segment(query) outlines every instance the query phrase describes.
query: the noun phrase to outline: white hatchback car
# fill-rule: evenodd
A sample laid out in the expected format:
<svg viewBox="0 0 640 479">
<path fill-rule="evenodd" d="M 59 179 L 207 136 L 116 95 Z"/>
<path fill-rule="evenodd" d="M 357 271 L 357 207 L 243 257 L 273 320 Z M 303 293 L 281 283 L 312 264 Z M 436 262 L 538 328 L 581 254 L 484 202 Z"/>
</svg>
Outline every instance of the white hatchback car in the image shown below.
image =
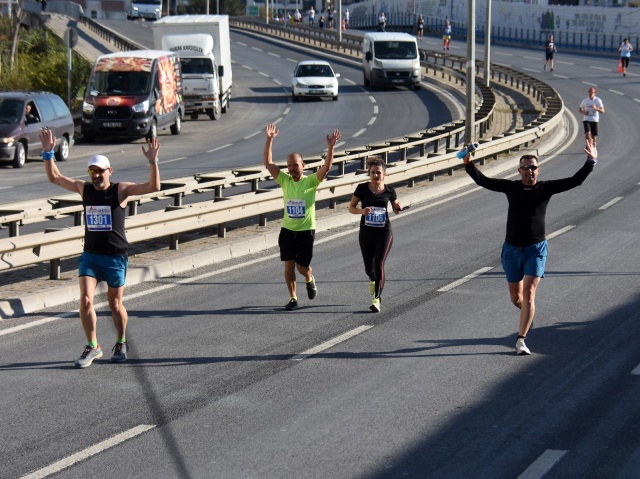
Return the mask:
<svg viewBox="0 0 640 479">
<path fill-rule="evenodd" d="M 341 74 L 336 74 L 328 62 L 317 60 L 311 60 L 307 61 L 302 61 L 297 64 L 292 75 L 292 98 L 294 102 L 299 100 L 302 97 L 331 97 L 333 101 L 338 101 L 338 79 Z"/>
</svg>

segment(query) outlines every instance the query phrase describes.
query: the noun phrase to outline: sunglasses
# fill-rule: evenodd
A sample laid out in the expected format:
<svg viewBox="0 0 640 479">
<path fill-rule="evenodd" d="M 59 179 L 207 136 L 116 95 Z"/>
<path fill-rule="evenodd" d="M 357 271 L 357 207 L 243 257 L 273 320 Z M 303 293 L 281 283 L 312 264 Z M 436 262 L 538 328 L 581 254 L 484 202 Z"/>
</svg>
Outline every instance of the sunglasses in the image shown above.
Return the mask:
<svg viewBox="0 0 640 479">
<path fill-rule="evenodd" d="M 106 170 L 104 169 L 93 168 L 89 168 L 88 170 L 88 174 L 91 175 L 103 174 Z"/>
<path fill-rule="evenodd" d="M 535 171 L 539 168 L 537 165 L 524 165 L 526 166 L 521 166 L 520 169 L 526 170 L 530 170 Z"/>
</svg>

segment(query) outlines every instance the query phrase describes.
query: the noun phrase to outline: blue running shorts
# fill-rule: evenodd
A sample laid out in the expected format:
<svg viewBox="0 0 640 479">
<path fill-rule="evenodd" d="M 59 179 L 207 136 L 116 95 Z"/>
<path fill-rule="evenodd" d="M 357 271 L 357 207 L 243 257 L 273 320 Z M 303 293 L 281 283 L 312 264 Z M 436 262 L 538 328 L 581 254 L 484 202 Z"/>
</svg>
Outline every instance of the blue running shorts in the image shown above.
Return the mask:
<svg viewBox="0 0 640 479">
<path fill-rule="evenodd" d="M 501 259 L 508 283 L 518 283 L 527 275 L 543 278 L 548 251 L 547 240 L 541 242 L 524 247 L 515 247 L 505 242 L 502 248 Z"/>
<path fill-rule="evenodd" d="M 103 255 L 91 253 L 84 251 L 79 259 L 79 276 L 88 276 L 96 278 L 98 282 L 105 281 L 109 287 L 116 288 L 124 286 L 126 277 L 126 272 L 128 264 L 128 256 L 117 256 Z"/>
</svg>

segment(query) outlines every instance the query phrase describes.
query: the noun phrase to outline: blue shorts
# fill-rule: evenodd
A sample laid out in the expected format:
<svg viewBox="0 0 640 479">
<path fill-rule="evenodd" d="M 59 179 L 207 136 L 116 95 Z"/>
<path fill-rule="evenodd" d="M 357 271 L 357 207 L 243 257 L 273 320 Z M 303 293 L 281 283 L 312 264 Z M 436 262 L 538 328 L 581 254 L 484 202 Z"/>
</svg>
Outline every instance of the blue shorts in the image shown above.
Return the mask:
<svg viewBox="0 0 640 479">
<path fill-rule="evenodd" d="M 519 283 L 526 275 L 543 278 L 546 261 L 548 247 L 546 239 L 536 244 L 524 247 L 516 247 L 504 242 L 501 255 L 502 267 L 505 272 L 508 283 Z"/>
<path fill-rule="evenodd" d="M 128 264 L 128 256 L 117 256 L 103 255 L 91 253 L 84 251 L 79 259 L 79 276 L 87 276 L 96 278 L 98 282 L 105 281 L 109 287 L 118 288 L 124 286 L 126 277 L 126 272 Z"/>
</svg>

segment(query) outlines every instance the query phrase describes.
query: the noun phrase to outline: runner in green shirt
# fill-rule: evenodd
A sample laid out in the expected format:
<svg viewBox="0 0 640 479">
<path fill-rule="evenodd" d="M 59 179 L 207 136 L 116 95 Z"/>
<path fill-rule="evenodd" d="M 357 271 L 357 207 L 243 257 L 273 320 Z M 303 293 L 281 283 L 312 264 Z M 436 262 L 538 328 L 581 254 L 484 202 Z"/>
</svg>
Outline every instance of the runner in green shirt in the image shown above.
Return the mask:
<svg viewBox="0 0 640 479">
<path fill-rule="evenodd" d="M 288 173 L 281 171 L 279 167 L 272 162 L 272 142 L 279 132 L 274 124 L 268 124 L 266 128 L 266 141 L 264 151 L 264 165 L 283 190 L 284 216 L 278 242 L 280 249 L 280 256 L 285 265 L 285 281 L 291 298 L 284 308 L 288 310 L 297 309 L 298 305 L 296 289 L 296 269 L 305 278 L 307 292 L 309 299 L 314 299 L 317 294 L 317 288 L 310 264 L 313 254 L 313 246 L 315 234 L 315 207 L 316 189 L 325 178 L 332 166 L 335 143 L 340 139 L 340 133 L 336 128 L 331 135 L 326 136 L 328 147 L 324 165 L 315 173 L 309 176 L 304 176 L 304 162 L 300 153 L 292 153 L 288 155 L 287 162 Z"/>
</svg>

